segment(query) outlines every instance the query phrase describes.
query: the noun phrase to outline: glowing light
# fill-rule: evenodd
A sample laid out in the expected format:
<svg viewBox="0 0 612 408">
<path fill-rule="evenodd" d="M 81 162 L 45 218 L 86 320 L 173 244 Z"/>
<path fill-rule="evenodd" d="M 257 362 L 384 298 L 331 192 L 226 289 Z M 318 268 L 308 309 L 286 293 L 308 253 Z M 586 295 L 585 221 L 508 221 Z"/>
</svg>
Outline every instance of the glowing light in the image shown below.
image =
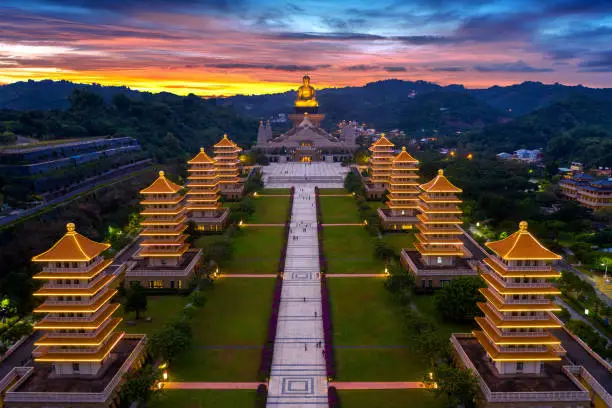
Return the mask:
<svg viewBox="0 0 612 408">
<path fill-rule="evenodd" d="M 469 160 L 472 160 L 473 159 L 473 155 L 474 154 L 470 153 L 465 157 Z"/>
<path fill-rule="evenodd" d="M 585 309 L 584 313 L 587 317 L 589 314 L 589 309 Z"/>
<path fill-rule="evenodd" d="M 162 376 L 164 381 L 167 381 L 168 377 L 168 374 L 166 370 L 164 370 Z"/>
</svg>

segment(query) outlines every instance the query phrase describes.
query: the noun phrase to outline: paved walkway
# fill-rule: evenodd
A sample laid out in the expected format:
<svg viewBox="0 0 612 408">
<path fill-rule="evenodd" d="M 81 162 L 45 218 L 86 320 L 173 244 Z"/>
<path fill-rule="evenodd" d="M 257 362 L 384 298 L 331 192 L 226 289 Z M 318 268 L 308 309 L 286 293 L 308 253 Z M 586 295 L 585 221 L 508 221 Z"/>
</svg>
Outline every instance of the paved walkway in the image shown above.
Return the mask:
<svg viewBox="0 0 612 408">
<path fill-rule="evenodd" d="M 271 408 L 276 407 L 303 408 L 307 407 L 314 408 L 328 407 L 327 396 L 327 381 L 325 360 L 322 352 L 324 339 L 323 334 L 321 295 L 321 287 L 319 274 L 317 225 L 314 187 L 298 186 L 295 191 L 281 298 L 270 381 L 267 406 Z"/>
<path fill-rule="evenodd" d="M 275 274 L 218 274 L 219 278 L 275 278 L 278 276 Z"/>
<path fill-rule="evenodd" d="M 424 384 L 421 382 L 332 382 L 328 385 L 336 387 L 339 390 L 360 390 L 383 389 L 415 389 L 424 388 Z"/>
<path fill-rule="evenodd" d="M 289 162 L 285 163 L 272 163 L 262 168 L 263 172 L 264 183 L 267 188 L 288 188 L 294 186 L 299 186 L 299 188 L 306 188 L 313 189 L 315 185 L 321 188 L 342 188 L 345 176 L 349 170 L 349 167 L 344 167 L 339 163 L 315 162 L 310 163 Z"/>
<path fill-rule="evenodd" d="M 167 382 L 163 383 L 163 389 L 178 389 L 221 390 L 244 389 L 257 389 L 260 383 L 256 382 Z"/>
</svg>

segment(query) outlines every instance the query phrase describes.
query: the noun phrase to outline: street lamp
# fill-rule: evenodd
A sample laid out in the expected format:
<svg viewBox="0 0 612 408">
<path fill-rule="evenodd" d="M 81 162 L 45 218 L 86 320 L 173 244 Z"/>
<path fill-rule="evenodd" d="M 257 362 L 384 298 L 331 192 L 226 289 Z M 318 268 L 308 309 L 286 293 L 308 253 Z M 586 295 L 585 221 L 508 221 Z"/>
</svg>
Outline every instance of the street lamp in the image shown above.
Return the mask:
<svg viewBox="0 0 612 408">
<path fill-rule="evenodd" d="M 604 283 L 607 283 L 607 273 L 608 265 L 607 261 L 604 265 L 604 263 L 601 263 L 602 268 L 603 267 L 605 266 L 604 279 Z"/>
<path fill-rule="evenodd" d="M 586 309 L 586 307 L 584 313 L 587 317 L 589 314 L 589 309 Z"/>
</svg>

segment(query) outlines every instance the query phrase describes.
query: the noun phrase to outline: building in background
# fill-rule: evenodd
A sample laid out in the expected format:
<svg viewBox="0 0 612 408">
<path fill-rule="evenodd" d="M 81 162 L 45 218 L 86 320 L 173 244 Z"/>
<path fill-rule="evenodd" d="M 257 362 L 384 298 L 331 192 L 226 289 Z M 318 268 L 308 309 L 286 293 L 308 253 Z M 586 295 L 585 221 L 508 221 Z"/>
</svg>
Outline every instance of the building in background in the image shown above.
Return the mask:
<svg viewBox="0 0 612 408">
<path fill-rule="evenodd" d="M 612 178 L 597 179 L 589 174 L 583 173 L 573 173 L 567 173 L 564 179 L 559 181 L 559 187 L 562 195 L 571 200 L 577 201 L 581 205 L 595 211 L 607 208 L 612 208 Z"/>
<path fill-rule="evenodd" d="M 228 200 L 237 200 L 242 197 L 244 190 L 244 183 L 240 176 L 240 167 L 239 152 L 243 150 L 237 144 L 232 141 L 224 134 L 222 139 L 213 147 L 214 151 L 214 158 L 219 185 L 221 194 Z"/>
<path fill-rule="evenodd" d="M 229 221 L 229 208 L 222 208 L 219 202 L 220 194 L 220 188 L 215 161 L 206 154 L 204 148 L 200 148 L 200 152 L 195 157 L 188 161 L 187 194 L 187 206 L 188 216 L 191 221 L 195 222 L 197 229 L 203 231 L 220 231 L 226 226 Z"/>
<path fill-rule="evenodd" d="M 364 180 L 366 196 L 367 200 L 378 200 L 382 199 L 389 186 L 394 155 L 394 144 L 387 139 L 384 134 L 368 148 L 372 153 L 370 159 L 369 172 L 369 176 Z"/>
<path fill-rule="evenodd" d="M 401 230 L 412 229 L 414 224 L 417 222 L 416 214 L 419 207 L 418 168 L 418 161 L 407 152 L 405 147 L 402 147 L 402 151 L 393 158 L 389 182 L 387 208 L 378 208 L 377 212 L 381 220 L 381 225 L 384 229 L 391 230 Z"/>
<path fill-rule="evenodd" d="M 125 284 L 129 286 L 138 281 L 143 287 L 150 289 L 164 289 L 187 290 L 189 280 L 198 266 L 201 256 L 201 249 L 191 249 L 186 240 L 187 219 L 185 205 L 185 196 L 181 193 L 183 188 L 167 179 L 164 172 L 160 171 L 159 176 L 151 185 L 140 192 L 145 198 L 140 202 L 145 209 L 140 213 L 145 219 L 140 223 L 144 228 L 140 234 L 141 239 L 140 248 L 134 255 L 134 259 L 131 263 L 126 273 Z"/>
<path fill-rule="evenodd" d="M 416 227 L 419 231 L 416 236 L 415 250 L 407 249 L 402 249 L 400 260 L 401 264 L 415 275 L 417 291 L 428 291 L 442 287 L 453 279 L 460 276 L 477 276 L 475 261 L 471 259 L 472 255 L 465 247 L 460 237 L 464 233 L 459 227 L 462 223 L 459 217 L 461 213 L 459 206 L 461 200 L 456 196 L 463 191 L 452 184 L 444 175 L 443 170 L 439 170 L 437 176 L 429 182 L 418 186 L 422 192 L 419 196 L 420 201 Z"/>
<path fill-rule="evenodd" d="M 118 291 L 109 287 L 117 276 L 108 270 L 112 260 L 106 260 L 102 254 L 110 245 L 93 241 L 76 232 L 74 223 L 67 223 L 67 233 L 47 251 L 34 257 L 33 261 L 43 265 L 43 270 L 33 277 L 46 283 L 33 295 L 45 299 L 33 312 L 45 316 L 35 324 L 34 329 L 45 332 L 35 343 L 33 354 L 34 366 L 16 367 L 0 382 L 3 407 L 117 407 L 119 389 L 125 373 L 140 366 L 144 357 L 145 335 L 127 335 L 122 331 L 116 330 L 122 318 L 112 316 L 120 305 L 111 301 Z"/>
</svg>

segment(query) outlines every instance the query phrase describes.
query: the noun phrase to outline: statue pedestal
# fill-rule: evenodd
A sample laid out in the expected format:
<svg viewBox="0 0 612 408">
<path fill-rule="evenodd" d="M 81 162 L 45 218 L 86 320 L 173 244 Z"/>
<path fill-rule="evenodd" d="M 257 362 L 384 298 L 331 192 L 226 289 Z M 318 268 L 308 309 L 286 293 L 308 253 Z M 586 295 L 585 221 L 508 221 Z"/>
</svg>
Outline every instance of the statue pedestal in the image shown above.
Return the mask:
<svg viewBox="0 0 612 408">
<path fill-rule="evenodd" d="M 309 121 L 314 125 L 318 127 L 320 126 L 321 121 L 325 118 L 325 114 L 317 114 L 319 113 L 311 114 L 309 113 L 307 116 Z M 300 114 L 297 113 L 293 114 L 289 114 L 288 117 L 292 123 L 292 127 L 297 127 L 304 119 L 305 115 L 302 113 Z"/>
<path fill-rule="evenodd" d="M 297 114 L 302 114 L 306 113 L 311 114 L 317 114 L 318 112 L 318 106 L 294 106 L 294 112 Z"/>
</svg>

